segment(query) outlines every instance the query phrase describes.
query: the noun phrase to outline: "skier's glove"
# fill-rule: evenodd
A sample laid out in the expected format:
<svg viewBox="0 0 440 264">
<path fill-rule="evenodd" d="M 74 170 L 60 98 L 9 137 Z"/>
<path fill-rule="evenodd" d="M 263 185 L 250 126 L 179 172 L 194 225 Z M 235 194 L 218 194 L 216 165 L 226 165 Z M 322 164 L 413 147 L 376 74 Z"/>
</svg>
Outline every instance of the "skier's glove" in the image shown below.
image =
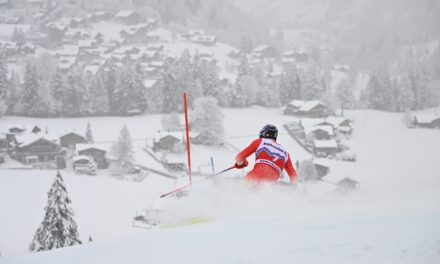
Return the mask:
<svg viewBox="0 0 440 264">
<path fill-rule="evenodd" d="M 235 163 L 235 168 L 240 169 L 247 167 L 249 164 L 247 160 L 245 159 L 244 161 L 238 162 Z"/>
</svg>

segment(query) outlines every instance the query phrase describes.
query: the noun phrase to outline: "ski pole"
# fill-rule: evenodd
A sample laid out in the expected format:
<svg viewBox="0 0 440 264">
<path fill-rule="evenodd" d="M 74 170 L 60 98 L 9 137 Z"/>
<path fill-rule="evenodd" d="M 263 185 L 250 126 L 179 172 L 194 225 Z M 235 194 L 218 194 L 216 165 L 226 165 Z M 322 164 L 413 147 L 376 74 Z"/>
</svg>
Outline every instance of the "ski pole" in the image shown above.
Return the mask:
<svg viewBox="0 0 440 264">
<path fill-rule="evenodd" d="M 165 193 L 160 196 L 160 198 L 163 198 L 176 193 L 187 188 L 192 186 L 192 184 L 187 184 L 187 185 L 180 187 L 171 191 L 167 193 Z M 199 181 L 196 183 L 199 183 L 203 181 L 213 177 L 224 173 L 235 168 L 235 165 L 234 165 L 219 172 L 215 174 L 207 176 L 203 178 Z"/>
</svg>

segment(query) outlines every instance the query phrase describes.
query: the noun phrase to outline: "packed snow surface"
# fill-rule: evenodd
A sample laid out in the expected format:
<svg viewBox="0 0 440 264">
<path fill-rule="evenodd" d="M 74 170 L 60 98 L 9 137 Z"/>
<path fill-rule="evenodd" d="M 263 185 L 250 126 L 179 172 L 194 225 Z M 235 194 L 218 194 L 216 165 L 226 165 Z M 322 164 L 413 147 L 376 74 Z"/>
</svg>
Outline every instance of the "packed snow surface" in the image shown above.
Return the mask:
<svg viewBox="0 0 440 264">
<path fill-rule="evenodd" d="M 440 130 L 408 129 L 403 126 L 401 115 L 374 111 L 352 111 L 347 114 L 354 119 L 355 134 L 347 141 L 358 160 L 355 164 L 330 160 L 331 172 L 326 178 L 328 182 L 301 184 L 294 188 L 288 185 L 276 186 L 252 186 L 241 181 L 242 173 L 235 170 L 227 175 L 199 182 L 200 178 L 195 177 L 191 195 L 180 199 L 157 199 L 159 195 L 173 188 L 175 181 L 152 174 L 140 183 L 118 180 L 102 174 L 95 177 L 75 175 L 67 171 L 63 172 L 84 245 L 38 253 L 27 253 L 27 247 L 44 214 L 46 194 L 55 175 L 54 171 L 34 171 L 0 170 L 0 250 L 3 256 L 1 263 L 233 263 L 440 263 L 440 182 L 439 171 Z M 273 123 L 280 128 L 279 142 L 286 146 L 295 160 L 309 158 L 309 154 L 287 135 L 281 127 L 293 118 L 281 115 L 281 110 L 253 107 L 249 109 L 224 109 L 227 141 L 233 147 L 243 148 L 254 138 L 258 130 L 266 123 Z M 87 120 L 91 122 L 95 140 L 113 140 L 119 129 L 125 123 L 134 137 L 151 137 L 148 127 L 161 119 L 157 116 L 126 118 L 95 118 L 64 120 L 60 119 L 31 119 L 8 117 L 2 119 L 0 124 L 46 123 L 52 127 L 85 126 Z M 208 216 L 211 221 L 194 225 L 178 225 L 168 228 L 146 230 L 133 228 L 130 221 L 137 210 L 148 207 L 165 209 L 165 220 L 172 223 L 189 217 Z M 202 164 L 214 152 L 217 171 L 229 165 L 236 152 L 232 147 L 216 150 L 195 146 L 193 160 Z M 332 183 L 348 175 L 361 183 L 361 188 L 355 192 L 343 194 L 335 192 Z M 118 124 L 118 129 L 103 129 L 110 124 Z M 94 238 L 94 242 L 86 243 L 89 234 Z"/>
</svg>

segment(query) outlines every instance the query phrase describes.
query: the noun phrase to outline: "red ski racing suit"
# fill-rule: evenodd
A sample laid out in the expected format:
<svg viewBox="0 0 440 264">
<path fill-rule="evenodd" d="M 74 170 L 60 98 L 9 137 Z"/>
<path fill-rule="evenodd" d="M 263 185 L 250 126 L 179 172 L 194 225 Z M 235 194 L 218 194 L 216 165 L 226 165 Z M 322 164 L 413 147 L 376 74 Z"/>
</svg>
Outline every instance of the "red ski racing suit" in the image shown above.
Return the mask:
<svg viewBox="0 0 440 264">
<path fill-rule="evenodd" d="M 277 143 L 274 140 L 266 138 L 260 138 L 255 140 L 235 157 L 236 164 L 246 164 L 240 168 L 247 166 L 246 158 L 255 152 L 256 158 L 254 167 L 245 177 L 246 180 L 257 181 L 275 182 L 279 179 L 281 172 L 285 169 L 289 176 L 292 183 L 296 181 L 297 174 L 292 164 L 289 153 L 285 150 L 283 146 Z"/>
</svg>

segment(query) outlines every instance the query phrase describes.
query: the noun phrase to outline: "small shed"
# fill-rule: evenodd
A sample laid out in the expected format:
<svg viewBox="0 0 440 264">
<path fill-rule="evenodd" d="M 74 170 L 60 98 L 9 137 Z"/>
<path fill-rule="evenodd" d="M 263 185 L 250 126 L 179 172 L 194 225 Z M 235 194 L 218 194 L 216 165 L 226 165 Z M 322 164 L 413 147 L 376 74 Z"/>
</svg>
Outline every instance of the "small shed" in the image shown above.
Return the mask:
<svg viewBox="0 0 440 264">
<path fill-rule="evenodd" d="M 155 149 L 164 150 L 173 150 L 173 148 L 177 145 L 175 144 L 180 144 L 184 142 L 183 136 L 184 138 L 184 136 L 182 132 L 160 132 L 154 137 L 154 141 L 153 146 Z"/>
</svg>

